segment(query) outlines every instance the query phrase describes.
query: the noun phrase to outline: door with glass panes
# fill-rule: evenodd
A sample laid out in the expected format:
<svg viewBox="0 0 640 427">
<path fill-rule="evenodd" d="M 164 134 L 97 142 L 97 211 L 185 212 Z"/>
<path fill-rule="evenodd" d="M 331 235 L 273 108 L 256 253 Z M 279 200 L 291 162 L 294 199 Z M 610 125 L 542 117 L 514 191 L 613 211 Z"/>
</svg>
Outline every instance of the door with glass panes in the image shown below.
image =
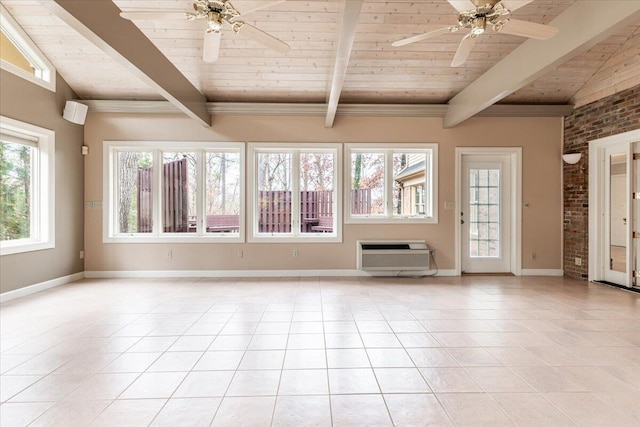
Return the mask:
<svg viewBox="0 0 640 427">
<path fill-rule="evenodd" d="M 462 200 L 461 225 L 462 273 L 504 273 L 511 272 L 511 167 L 509 155 L 462 155 Z"/>
</svg>

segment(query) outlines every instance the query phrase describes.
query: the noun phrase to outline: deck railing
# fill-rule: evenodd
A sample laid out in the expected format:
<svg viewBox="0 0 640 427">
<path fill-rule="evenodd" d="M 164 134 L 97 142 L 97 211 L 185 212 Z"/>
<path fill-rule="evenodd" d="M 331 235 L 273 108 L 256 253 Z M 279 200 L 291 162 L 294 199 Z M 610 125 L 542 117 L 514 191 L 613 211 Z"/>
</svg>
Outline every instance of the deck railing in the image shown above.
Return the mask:
<svg viewBox="0 0 640 427">
<path fill-rule="evenodd" d="M 196 219 L 188 215 L 187 160 L 183 159 L 163 165 L 163 196 L 162 211 L 163 228 L 165 232 L 196 232 Z M 290 233 L 292 225 L 292 191 L 258 191 L 258 232 L 263 233 Z M 334 213 L 333 190 L 326 191 L 301 191 L 299 199 L 300 207 L 300 233 L 333 232 Z M 152 175 L 152 167 L 138 170 L 138 192 L 137 196 L 138 232 L 152 232 Z M 239 228 L 239 217 L 233 219 L 234 215 L 206 215 L 206 232 L 236 232 Z M 371 212 L 371 189 L 366 189 L 351 190 L 351 213 L 356 214 L 367 214 Z"/>
</svg>

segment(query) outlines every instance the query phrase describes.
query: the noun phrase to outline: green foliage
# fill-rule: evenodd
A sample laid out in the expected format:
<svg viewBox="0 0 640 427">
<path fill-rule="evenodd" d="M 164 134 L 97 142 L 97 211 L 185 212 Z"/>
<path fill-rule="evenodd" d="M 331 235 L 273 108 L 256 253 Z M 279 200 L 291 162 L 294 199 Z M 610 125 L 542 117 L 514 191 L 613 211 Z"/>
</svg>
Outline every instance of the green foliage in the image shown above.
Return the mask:
<svg viewBox="0 0 640 427">
<path fill-rule="evenodd" d="M 358 153 L 355 158 L 354 174 L 353 185 L 353 189 L 360 189 L 361 187 L 362 162 L 362 154 Z"/>
<path fill-rule="evenodd" d="M 24 145 L 0 141 L 0 241 L 14 240 L 30 237 L 31 183 L 31 148 Z"/>
</svg>

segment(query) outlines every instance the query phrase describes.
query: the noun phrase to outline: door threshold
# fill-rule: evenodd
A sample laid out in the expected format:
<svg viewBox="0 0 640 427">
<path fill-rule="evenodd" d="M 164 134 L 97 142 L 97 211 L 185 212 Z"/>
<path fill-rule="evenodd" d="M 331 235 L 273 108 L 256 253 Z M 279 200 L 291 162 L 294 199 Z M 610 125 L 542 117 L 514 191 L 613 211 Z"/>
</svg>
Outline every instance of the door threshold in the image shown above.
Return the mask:
<svg viewBox="0 0 640 427">
<path fill-rule="evenodd" d="M 631 291 L 636 293 L 640 293 L 640 288 L 636 287 L 629 287 L 611 282 L 602 280 L 597 280 L 593 282 L 595 283 L 602 284 L 608 286 L 615 287 L 624 290 Z"/>
<path fill-rule="evenodd" d="M 462 272 L 461 275 L 466 276 L 515 276 L 514 274 L 510 272 L 506 273 L 502 272 L 484 272 L 480 273 L 468 272 Z"/>
</svg>

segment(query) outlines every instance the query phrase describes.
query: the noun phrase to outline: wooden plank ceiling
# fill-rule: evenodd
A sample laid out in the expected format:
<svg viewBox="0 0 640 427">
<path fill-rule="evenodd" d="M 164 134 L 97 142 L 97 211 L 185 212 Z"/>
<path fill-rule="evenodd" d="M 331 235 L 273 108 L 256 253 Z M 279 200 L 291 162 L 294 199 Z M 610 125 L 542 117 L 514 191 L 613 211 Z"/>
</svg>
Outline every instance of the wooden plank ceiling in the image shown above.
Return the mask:
<svg viewBox="0 0 640 427">
<path fill-rule="evenodd" d="M 208 65 L 201 60 L 204 25 L 203 21 L 138 21 L 134 22 L 152 42 L 211 102 L 289 102 L 326 103 L 334 65 L 344 1 L 308 1 L 290 0 L 247 15 L 245 21 L 287 42 L 292 49 L 286 56 L 264 48 L 242 34 L 234 34 L 228 27 L 224 29 L 219 60 Z M 451 69 L 450 63 L 463 34 L 455 33 L 397 48 L 390 46 L 393 41 L 456 22 L 457 11 L 444 0 L 407 1 L 391 0 L 365 0 L 358 20 L 357 31 L 340 99 L 340 103 L 413 103 L 436 104 L 445 103 L 521 44 L 526 39 L 504 34 L 483 34 L 464 66 Z M 57 68 L 61 75 L 82 99 L 152 100 L 163 98 L 34 0 L 3 0 L 2 3 Z M 602 70 L 637 82 L 639 34 L 639 24 L 620 31 L 588 51 L 573 58 L 531 84 L 504 99 L 503 103 L 563 104 L 569 102 L 585 87 L 584 99 L 611 92 L 607 85 L 619 87 Z M 577 0 L 536 0 L 512 14 L 517 19 L 547 24 L 569 7 Z M 124 11 L 141 9 L 191 11 L 191 0 L 113 0 Z M 240 11 L 251 2 L 236 0 L 234 4 Z M 590 85 L 592 77 L 598 80 Z"/>
</svg>

